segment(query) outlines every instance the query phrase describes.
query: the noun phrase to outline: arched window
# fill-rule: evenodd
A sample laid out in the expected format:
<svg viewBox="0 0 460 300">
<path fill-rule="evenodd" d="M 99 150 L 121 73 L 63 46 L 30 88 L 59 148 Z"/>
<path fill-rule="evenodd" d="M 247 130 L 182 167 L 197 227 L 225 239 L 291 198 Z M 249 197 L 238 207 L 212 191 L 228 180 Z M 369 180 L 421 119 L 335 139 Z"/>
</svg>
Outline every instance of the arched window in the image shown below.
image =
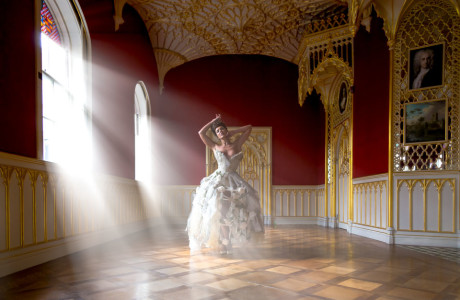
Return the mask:
<svg viewBox="0 0 460 300">
<path fill-rule="evenodd" d="M 44 160 L 55 162 L 70 167 L 76 167 L 89 166 L 91 159 L 91 110 L 88 84 L 89 72 L 87 63 L 89 56 L 89 38 L 83 17 L 76 1 L 68 0 L 41 0 L 41 60 L 42 94 L 41 111 L 42 127 L 40 139 L 42 143 L 41 155 Z"/>
<path fill-rule="evenodd" d="M 141 81 L 136 84 L 134 96 L 135 116 L 134 115 L 135 125 L 135 179 L 141 181 L 146 181 L 150 179 L 151 159 L 150 161 L 151 152 L 150 131 L 149 127 L 150 105 L 148 94 L 146 89 L 144 83 Z"/>
</svg>

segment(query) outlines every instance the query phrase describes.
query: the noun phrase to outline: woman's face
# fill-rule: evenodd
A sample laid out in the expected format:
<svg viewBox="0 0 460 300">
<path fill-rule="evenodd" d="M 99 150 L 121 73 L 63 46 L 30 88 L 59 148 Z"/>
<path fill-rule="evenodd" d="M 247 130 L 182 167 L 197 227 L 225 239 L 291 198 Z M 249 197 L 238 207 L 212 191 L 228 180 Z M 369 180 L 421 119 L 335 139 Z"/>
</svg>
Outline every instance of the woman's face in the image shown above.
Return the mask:
<svg viewBox="0 0 460 300">
<path fill-rule="evenodd" d="M 228 130 L 223 126 L 218 126 L 220 127 L 217 127 L 215 131 L 218 138 L 221 139 L 228 135 Z"/>
</svg>

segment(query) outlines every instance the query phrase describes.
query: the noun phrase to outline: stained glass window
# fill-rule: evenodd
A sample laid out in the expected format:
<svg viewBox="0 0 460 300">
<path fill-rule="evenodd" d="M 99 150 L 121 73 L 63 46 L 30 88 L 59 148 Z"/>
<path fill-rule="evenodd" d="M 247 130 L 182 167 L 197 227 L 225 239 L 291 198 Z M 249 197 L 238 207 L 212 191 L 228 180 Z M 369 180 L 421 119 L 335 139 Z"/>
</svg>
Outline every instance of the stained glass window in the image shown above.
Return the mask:
<svg viewBox="0 0 460 300">
<path fill-rule="evenodd" d="M 46 35 L 52 40 L 59 44 L 61 43 L 60 39 L 60 35 L 53 17 L 48 7 L 44 1 L 42 1 L 41 16 L 41 31 Z"/>
</svg>

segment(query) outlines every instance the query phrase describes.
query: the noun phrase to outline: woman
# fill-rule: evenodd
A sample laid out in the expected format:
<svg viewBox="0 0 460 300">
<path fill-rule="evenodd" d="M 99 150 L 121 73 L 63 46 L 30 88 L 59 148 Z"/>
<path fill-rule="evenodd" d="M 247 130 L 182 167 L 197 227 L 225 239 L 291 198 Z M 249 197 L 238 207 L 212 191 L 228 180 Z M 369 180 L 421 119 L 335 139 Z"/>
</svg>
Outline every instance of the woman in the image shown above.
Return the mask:
<svg viewBox="0 0 460 300">
<path fill-rule="evenodd" d="M 228 132 L 226 125 L 222 121 L 220 115 L 216 115 L 216 117 L 203 127 L 199 132 L 200 137 L 206 146 L 212 149 L 219 168 L 209 176 L 202 179 L 201 183 L 197 190 L 187 224 L 190 248 L 193 251 L 206 247 L 216 250 L 223 254 L 230 254 L 232 250 L 232 243 L 246 241 L 258 234 L 263 234 L 264 230 L 259 198 L 256 191 L 235 172 L 243 157 L 242 146 L 251 133 L 252 127 L 248 125 Z M 220 144 L 215 143 L 206 133 L 210 128 L 220 141 Z M 230 138 L 240 133 L 233 142 Z"/>
</svg>

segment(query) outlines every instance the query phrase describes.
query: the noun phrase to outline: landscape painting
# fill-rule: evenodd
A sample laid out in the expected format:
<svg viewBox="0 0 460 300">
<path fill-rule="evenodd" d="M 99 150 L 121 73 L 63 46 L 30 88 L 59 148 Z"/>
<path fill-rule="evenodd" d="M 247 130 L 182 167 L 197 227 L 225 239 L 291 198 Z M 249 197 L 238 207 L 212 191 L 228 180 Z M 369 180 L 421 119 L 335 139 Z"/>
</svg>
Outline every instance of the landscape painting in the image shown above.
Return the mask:
<svg viewBox="0 0 460 300">
<path fill-rule="evenodd" d="M 421 143 L 440 142 L 446 140 L 446 125 L 447 105 L 446 100 L 440 100 L 436 101 L 430 101 L 414 103 L 409 103 L 405 105 L 405 120 L 404 143 L 407 144 Z"/>
</svg>

